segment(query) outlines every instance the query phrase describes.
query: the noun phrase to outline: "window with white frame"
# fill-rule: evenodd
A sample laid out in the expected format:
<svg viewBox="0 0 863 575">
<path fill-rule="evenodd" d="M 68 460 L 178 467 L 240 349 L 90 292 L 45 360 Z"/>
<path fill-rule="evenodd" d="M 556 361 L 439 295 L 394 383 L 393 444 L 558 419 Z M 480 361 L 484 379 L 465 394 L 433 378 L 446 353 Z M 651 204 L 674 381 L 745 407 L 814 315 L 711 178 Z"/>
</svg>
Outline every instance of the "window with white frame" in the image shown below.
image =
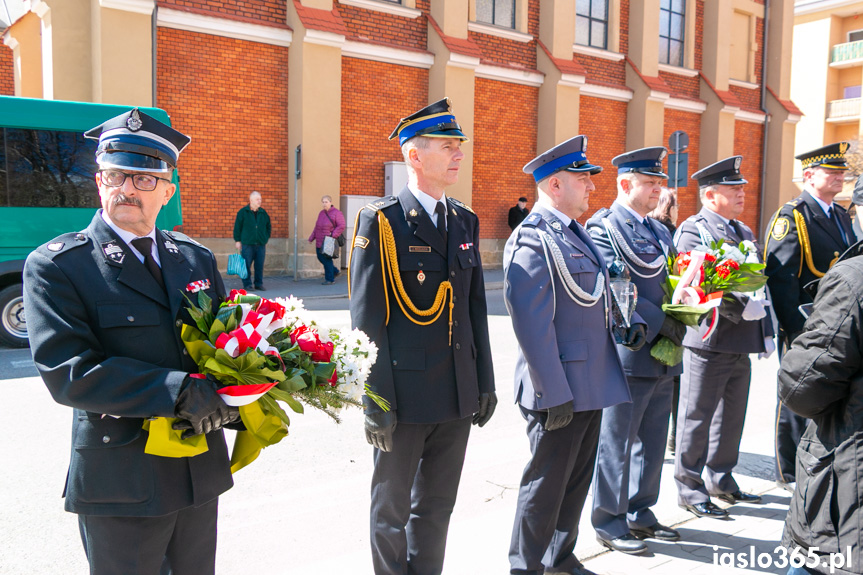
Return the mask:
<svg viewBox="0 0 863 575">
<path fill-rule="evenodd" d="M 682 67 L 684 63 L 685 17 L 685 0 L 661 0 L 660 8 L 659 53 L 659 63 Z"/>
<path fill-rule="evenodd" d="M 475 4 L 476 12 L 476 22 L 514 29 L 515 27 L 515 0 L 476 0 Z"/>
<path fill-rule="evenodd" d="M 602 49 L 608 49 L 608 27 L 609 21 L 608 0 L 576 0 L 576 19 L 575 44 Z"/>
</svg>

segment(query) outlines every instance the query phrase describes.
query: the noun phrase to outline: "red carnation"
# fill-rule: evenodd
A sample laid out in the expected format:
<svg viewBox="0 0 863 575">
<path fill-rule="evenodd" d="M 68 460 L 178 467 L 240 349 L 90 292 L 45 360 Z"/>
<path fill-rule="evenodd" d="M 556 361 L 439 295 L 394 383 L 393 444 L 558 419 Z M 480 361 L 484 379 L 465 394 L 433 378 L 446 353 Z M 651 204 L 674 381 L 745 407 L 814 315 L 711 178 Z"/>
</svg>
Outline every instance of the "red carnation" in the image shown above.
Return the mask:
<svg viewBox="0 0 863 575">
<path fill-rule="evenodd" d="M 229 294 L 227 298 L 228 303 L 229 302 L 234 302 L 239 295 L 247 295 L 247 294 L 246 290 L 242 289 L 238 290 L 236 289 L 232 289 Z"/>
<path fill-rule="evenodd" d="M 316 331 L 310 330 L 307 326 L 300 326 L 291 332 L 290 337 L 292 344 L 297 344 L 301 350 L 310 354 L 312 361 L 326 363 L 330 361 L 334 351 L 334 344 L 331 342 L 322 343 Z"/>
<path fill-rule="evenodd" d="M 270 300 L 262 298 L 256 310 L 259 314 L 264 315 L 274 312 L 273 321 L 279 320 L 283 318 L 286 310 L 282 305 Z"/>
<path fill-rule="evenodd" d="M 713 255 L 709 253 L 708 252 L 705 256 L 704 261 L 708 263 L 712 263 L 716 261 L 716 257 Z"/>
</svg>

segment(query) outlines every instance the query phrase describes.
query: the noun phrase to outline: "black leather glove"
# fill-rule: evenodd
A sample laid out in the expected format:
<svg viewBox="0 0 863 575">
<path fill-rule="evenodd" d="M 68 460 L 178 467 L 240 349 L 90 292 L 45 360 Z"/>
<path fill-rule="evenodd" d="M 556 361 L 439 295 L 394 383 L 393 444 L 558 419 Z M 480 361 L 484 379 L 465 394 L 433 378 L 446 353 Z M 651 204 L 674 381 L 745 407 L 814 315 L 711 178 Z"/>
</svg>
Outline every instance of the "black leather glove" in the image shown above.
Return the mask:
<svg viewBox="0 0 863 575">
<path fill-rule="evenodd" d="M 638 323 L 639 324 L 634 324 L 626 331 L 626 335 L 623 344 L 624 346 L 633 351 L 637 351 L 641 349 L 646 342 L 646 330 L 644 324 Z"/>
<path fill-rule="evenodd" d="M 239 408 L 226 405 L 216 390 L 223 386 L 211 376 L 204 378 L 198 378 L 187 376 L 180 391 L 175 408 L 176 417 L 181 419 L 173 424 L 173 429 L 183 430 L 182 439 L 201 434 L 209 433 L 240 419 Z"/>
<path fill-rule="evenodd" d="M 677 346 L 681 346 L 686 332 L 686 325 L 667 314 L 659 331 L 660 335 L 667 337 L 670 340 Z"/>
<path fill-rule="evenodd" d="M 391 452 L 393 445 L 393 433 L 397 423 L 397 419 L 394 410 L 387 412 L 378 412 L 366 414 L 365 419 L 365 434 L 368 443 L 384 452 Z"/>
<path fill-rule="evenodd" d="M 552 431 L 566 427 L 572 420 L 574 415 L 572 402 L 568 402 L 561 405 L 555 406 L 547 409 L 547 417 L 544 427 L 546 431 Z"/>
<path fill-rule="evenodd" d="M 479 403 L 479 411 L 473 415 L 472 423 L 481 427 L 485 425 L 491 418 L 494 412 L 498 401 L 495 392 L 490 392 L 480 394 Z"/>
</svg>

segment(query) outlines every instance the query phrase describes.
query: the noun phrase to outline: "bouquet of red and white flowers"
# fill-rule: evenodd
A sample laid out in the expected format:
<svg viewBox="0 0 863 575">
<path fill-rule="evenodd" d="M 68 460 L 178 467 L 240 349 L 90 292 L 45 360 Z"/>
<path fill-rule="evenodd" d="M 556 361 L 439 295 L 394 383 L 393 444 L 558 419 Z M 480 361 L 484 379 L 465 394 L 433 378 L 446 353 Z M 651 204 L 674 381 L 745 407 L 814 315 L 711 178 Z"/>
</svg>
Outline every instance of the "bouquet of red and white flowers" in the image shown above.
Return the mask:
<svg viewBox="0 0 863 575">
<path fill-rule="evenodd" d="M 706 340 L 715 330 L 719 317 L 718 309 L 725 294 L 755 292 L 762 289 L 768 279 L 763 275 L 764 264 L 758 262 L 755 244 L 747 240 L 737 246 L 721 241 L 712 243 L 710 247 L 690 250 L 668 258 L 668 274 L 663 288 L 666 295 L 662 310 L 687 325 L 695 327 L 707 313 L 713 312 L 708 329 L 701 339 Z M 671 367 L 682 362 L 683 348 L 663 336 L 651 349 L 651 355 L 659 361 Z"/>
<path fill-rule="evenodd" d="M 225 386 L 218 390 L 225 402 L 239 408 L 245 430 L 238 432 L 231 459 L 232 471 L 236 471 L 254 460 L 263 448 L 277 443 L 288 434 L 289 418 L 279 401 L 296 413 L 303 413 L 305 404 L 320 409 L 338 422 L 338 410 L 347 405 L 360 406 L 364 392 L 386 411 L 389 407 L 387 402 L 366 389 L 366 381 L 377 356 L 377 348 L 361 330 L 329 329 L 318 325 L 299 299 L 293 298 L 269 300 L 242 290 L 232 290 L 214 315 L 211 300 L 203 291 L 199 291 L 197 305 L 190 301 L 188 310 L 196 325 L 183 325 L 181 336 L 189 354 L 196 363 L 201 373 L 214 377 Z M 159 422 L 158 427 L 166 428 L 155 433 L 151 422 L 147 453 L 166 456 L 191 456 L 207 451 L 205 436 L 197 436 L 184 440 L 172 432 L 169 422 Z"/>
</svg>

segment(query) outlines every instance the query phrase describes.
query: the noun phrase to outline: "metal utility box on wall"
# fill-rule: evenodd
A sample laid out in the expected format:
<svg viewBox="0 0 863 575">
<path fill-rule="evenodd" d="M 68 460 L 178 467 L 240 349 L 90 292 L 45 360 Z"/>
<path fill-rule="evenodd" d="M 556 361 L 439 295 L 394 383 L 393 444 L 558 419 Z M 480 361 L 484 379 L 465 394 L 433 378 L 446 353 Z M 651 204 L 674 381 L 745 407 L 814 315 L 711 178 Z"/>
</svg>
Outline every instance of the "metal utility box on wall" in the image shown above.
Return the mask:
<svg viewBox="0 0 863 575">
<path fill-rule="evenodd" d="M 407 185 L 408 179 L 406 166 L 404 162 L 393 162 L 384 162 L 385 180 L 385 195 L 393 195 L 398 193 Z"/>
<path fill-rule="evenodd" d="M 377 196 L 359 195 L 340 195 L 340 208 L 346 220 L 346 226 L 345 235 L 347 239 L 346 245 L 340 249 L 341 255 L 339 265 L 342 269 L 347 268 L 348 254 L 351 247 L 350 243 L 353 237 L 356 218 L 357 214 L 365 205 L 376 200 L 381 199 Z"/>
</svg>

